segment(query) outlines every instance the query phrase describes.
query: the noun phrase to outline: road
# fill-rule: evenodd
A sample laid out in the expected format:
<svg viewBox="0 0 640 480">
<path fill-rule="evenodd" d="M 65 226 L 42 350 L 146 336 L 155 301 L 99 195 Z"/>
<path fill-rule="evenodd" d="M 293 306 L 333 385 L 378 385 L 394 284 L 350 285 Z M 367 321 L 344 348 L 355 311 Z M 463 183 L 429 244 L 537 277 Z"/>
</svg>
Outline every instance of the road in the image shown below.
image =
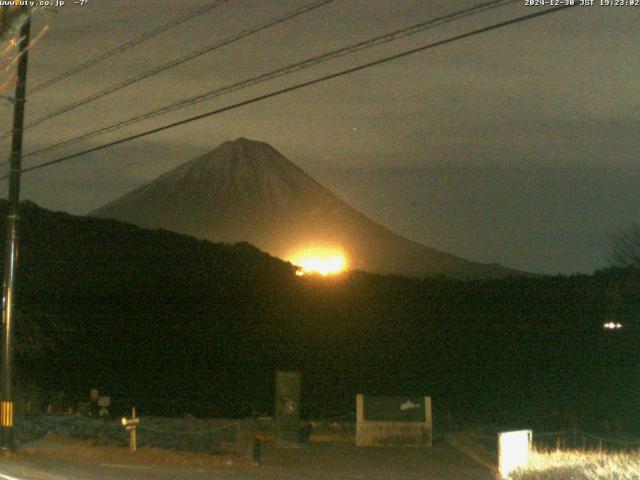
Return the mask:
<svg viewBox="0 0 640 480">
<path fill-rule="evenodd" d="M 316 444 L 308 447 L 298 448 L 276 448 L 268 445 L 264 450 L 262 465 L 225 465 L 206 467 L 192 465 L 140 464 L 129 462 L 113 462 L 102 459 L 88 459 L 56 458 L 34 453 L 19 453 L 0 459 L 0 480 L 125 480 L 152 479 L 165 480 L 174 479 L 197 480 L 205 479 L 234 480 L 271 480 L 275 479 L 290 480 L 306 479 L 313 480 L 400 479 L 407 480 L 490 480 L 495 478 L 486 470 L 445 443 L 428 450 L 407 449 L 357 448 L 351 444 Z"/>
</svg>

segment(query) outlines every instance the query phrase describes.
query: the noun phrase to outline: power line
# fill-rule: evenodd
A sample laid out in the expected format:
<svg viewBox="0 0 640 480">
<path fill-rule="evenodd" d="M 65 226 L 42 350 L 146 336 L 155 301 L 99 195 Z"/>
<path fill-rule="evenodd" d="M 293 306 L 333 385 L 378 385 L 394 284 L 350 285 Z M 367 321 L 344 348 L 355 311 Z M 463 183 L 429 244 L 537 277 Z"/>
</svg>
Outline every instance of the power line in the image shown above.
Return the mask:
<svg viewBox="0 0 640 480">
<path fill-rule="evenodd" d="M 217 97 L 305 69 L 332 60 L 409 36 L 414 35 L 428 29 L 491 9 L 513 3 L 520 0 L 492 0 L 482 4 L 410 26 L 405 28 L 307 59 L 242 81 L 206 92 L 140 115 L 135 116 L 63 141 L 26 153 L 23 157 L 28 157 L 48 152 L 84 141 L 137 123 Z"/>
<path fill-rule="evenodd" d="M 564 5 L 526 15 L 478 29 L 396 54 L 357 66 L 278 90 L 211 111 L 127 137 L 79 152 L 62 157 L 24 169 L 23 173 L 43 168 L 70 160 L 83 155 L 101 150 L 133 140 L 222 113 L 310 86 L 332 79 L 337 78 L 415 54 L 423 51 L 494 30 L 500 28 L 530 20 L 545 15 L 558 12 L 576 5 Z M 9 177 L 5 175 L 0 180 L 4 180 Z"/>
<path fill-rule="evenodd" d="M 272 18 L 262 23 L 240 32 L 214 44 L 191 52 L 181 57 L 175 59 L 171 61 L 107 88 L 94 94 L 87 96 L 56 111 L 45 115 L 27 124 L 25 130 L 51 119 L 113 93 L 126 87 L 180 65 L 201 56 L 236 42 L 242 39 L 257 33 L 333 2 L 334 0 L 319 0 L 310 4 L 278 16 Z M 0 136 L 1 140 L 11 135 L 12 131 L 8 131 Z"/>
<path fill-rule="evenodd" d="M 85 62 L 35 86 L 31 90 L 30 95 L 45 89 L 71 76 L 87 69 L 113 56 L 137 45 L 149 39 L 218 7 L 231 0 L 218 0 L 213 3 L 197 9 L 187 14 L 172 20 L 154 29 L 144 33 Z"/>
</svg>

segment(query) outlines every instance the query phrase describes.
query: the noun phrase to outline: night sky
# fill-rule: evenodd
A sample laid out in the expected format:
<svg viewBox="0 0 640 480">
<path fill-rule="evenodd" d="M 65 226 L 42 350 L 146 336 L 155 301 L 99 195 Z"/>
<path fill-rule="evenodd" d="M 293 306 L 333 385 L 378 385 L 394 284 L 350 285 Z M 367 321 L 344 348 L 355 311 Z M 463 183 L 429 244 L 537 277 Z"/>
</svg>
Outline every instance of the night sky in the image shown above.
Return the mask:
<svg viewBox="0 0 640 480">
<path fill-rule="evenodd" d="M 640 203 L 640 92 L 638 88 L 640 7 L 604 7 L 596 6 L 571 9 L 487 33 L 106 150 L 23 176 L 23 195 L 46 208 L 84 214 L 227 140 L 244 137 L 267 142 L 356 208 L 408 238 L 474 261 L 496 262 L 518 269 L 547 273 L 591 272 L 606 265 L 608 236 L 616 229 L 638 220 Z M 148 110 L 361 40 L 480 3 L 476 1 L 370 0 L 339 0 L 99 100 L 25 132 L 25 153 Z M 48 29 L 31 51 L 27 89 L 129 39 L 209 2 L 189 0 L 91 0 L 83 7 L 70 0 L 57 11 L 36 11 L 32 34 Z M 26 122 L 118 82 L 304 4 L 310 0 L 232 0 L 222 6 L 28 98 Z M 527 6 L 522 1 L 507 6 L 176 112 L 55 152 L 25 159 L 26 167 L 341 69 L 541 9 Z M 3 133 L 11 126 L 12 106 L 2 104 L 0 122 Z M 9 142 L 1 143 L 8 157 Z"/>
</svg>

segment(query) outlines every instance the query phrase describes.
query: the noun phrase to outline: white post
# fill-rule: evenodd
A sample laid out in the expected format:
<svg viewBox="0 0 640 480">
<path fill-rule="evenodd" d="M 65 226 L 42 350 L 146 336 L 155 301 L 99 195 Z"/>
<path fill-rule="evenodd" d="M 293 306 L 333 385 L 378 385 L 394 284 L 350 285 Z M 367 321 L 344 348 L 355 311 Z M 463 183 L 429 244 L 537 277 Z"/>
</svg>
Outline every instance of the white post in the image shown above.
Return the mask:
<svg viewBox="0 0 640 480">
<path fill-rule="evenodd" d="M 500 479 L 508 479 L 513 471 L 520 467 L 524 466 L 528 463 L 528 459 L 532 443 L 532 430 L 522 430 L 520 431 L 502 432 L 498 434 L 498 462 Z"/>
</svg>

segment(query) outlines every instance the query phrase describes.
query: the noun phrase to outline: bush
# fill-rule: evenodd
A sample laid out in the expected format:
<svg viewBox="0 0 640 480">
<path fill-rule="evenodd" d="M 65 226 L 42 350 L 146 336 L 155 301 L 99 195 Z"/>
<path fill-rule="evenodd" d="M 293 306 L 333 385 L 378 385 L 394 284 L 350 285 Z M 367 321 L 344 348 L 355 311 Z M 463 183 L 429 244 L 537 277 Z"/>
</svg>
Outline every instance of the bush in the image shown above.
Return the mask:
<svg viewBox="0 0 640 480">
<path fill-rule="evenodd" d="M 510 478 L 514 480 L 571 480 L 575 479 L 596 480 L 640 480 L 640 450 L 632 452 L 618 453 L 596 452 L 566 451 L 555 451 L 547 452 L 535 451 L 531 453 L 528 466 L 514 471 Z"/>
</svg>

